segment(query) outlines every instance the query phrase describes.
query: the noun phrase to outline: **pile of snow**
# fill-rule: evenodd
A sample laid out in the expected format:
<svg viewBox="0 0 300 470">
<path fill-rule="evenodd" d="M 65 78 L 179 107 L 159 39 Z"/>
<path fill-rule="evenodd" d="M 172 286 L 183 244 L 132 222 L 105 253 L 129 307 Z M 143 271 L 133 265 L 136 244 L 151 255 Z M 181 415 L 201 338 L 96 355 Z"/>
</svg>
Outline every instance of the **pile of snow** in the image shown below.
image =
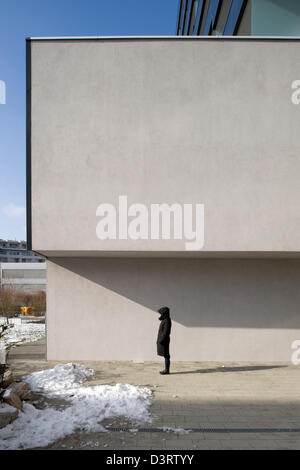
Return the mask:
<svg viewBox="0 0 300 470">
<path fill-rule="evenodd" d="M 68 398 L 68 396 L 73 395 L 73 389 L 80 387 L 83 382 L 94 375 L 94 371 L 85 367 L 84 365 L 69 363 L 67 364 L 57 364 L 54 368 L 33 373 L 25 377 L 24 379 L 30 386 L 31 390 L 42 392 L 49 397 L 55 397 Z"/>
<path fill-rule="evenodd" d="M 9 345 L 13 343 L 17 343 L 32 342 L 39 340 L 45 336 L 45 324 L 27 323 L 22 323 L 19 319 L 10 319 L 9 322 L 11 327 L 7 329 L 4 336 L 0 341 L 0 349 L 5 349 Z M 0 324 L 6 324 L 6 318 L 0 316 Z"/>
<path fill-rule="evenodd" d="M 140 387 L 126 384 L 87 386 L 82 385 L 83 381 L 93 375 L 93 371 L 80 364 L 57 364 L 53 369 L 36 372 L 25 377 L 24 380 L 31 386 L 32 390 L 42 392 L 49 398 L 63 398 L 69 402 L 66 408 L 58 410 L 49 406 L 40 410 L 29 404 L 24 403 L 24 412 L 19 414 L 18 418 L 0 431 L 0 449 L 21 449 L 43 447 L 76 431 L 89 432 L 109 432 L 100 424 L 104 419 L 122 416 L 138 423 L 152 421 L 148 410 L 151 403 L 151 390 L 146 387 Z"/>
</svg>

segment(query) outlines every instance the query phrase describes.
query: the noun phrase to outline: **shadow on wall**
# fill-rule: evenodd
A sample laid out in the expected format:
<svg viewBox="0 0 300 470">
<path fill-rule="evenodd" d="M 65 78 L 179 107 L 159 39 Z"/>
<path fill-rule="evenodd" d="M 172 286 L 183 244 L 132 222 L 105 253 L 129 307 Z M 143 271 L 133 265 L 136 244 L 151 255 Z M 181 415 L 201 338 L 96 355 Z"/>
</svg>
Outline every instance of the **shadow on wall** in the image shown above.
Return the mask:
<svg viewBox="0 0 300 470">
<path fill-rule="evenodd" d="M 172 319 L 187 327 L 286 328 L 300 328 L 300 260 L 276 259 L 271 260 L 255 259 L 184 259 L 146 258 L 140 259 L 118 258 L 50 258 L 52 262 L 74 273 L 152 310 L 157 315 L 156 311 L 162 305 L 169 305 Z"/>
</svg>

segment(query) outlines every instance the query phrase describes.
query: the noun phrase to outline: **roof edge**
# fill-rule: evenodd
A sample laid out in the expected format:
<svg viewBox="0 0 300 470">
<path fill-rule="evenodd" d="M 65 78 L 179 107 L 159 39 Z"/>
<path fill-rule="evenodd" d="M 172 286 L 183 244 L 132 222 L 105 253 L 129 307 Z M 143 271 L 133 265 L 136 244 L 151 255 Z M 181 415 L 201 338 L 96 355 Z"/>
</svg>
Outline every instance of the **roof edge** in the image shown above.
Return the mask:
<svg viewBox="0 0 300 470">
<path fill-rule="evenodd" d="M 300 40 L 300 36 L 225 36 L 221 35 L 211 36 L 184 36 L 171 35 L 167 36 L 65 36 L 31 37 L 27 37 L 25 41 L 45 41 L 68 40 L 158 40 L 162 39 L 173 40 L 230 40 L 238 41 L 241 40 L 287 40 L 285 41 L 294 40 Z"/>
</svg>

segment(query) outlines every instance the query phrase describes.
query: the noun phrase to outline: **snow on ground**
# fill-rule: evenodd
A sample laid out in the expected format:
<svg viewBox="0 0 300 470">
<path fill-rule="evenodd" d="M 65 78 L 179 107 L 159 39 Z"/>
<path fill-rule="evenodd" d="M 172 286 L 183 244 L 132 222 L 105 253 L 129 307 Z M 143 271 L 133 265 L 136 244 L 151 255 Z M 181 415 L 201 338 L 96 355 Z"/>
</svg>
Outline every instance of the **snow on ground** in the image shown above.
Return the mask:
<svg viewBox="0 0 300 470">
<path fill-rule="evenodd" d="M 77 389 L 80 388 L 82 383 L 94 375 L 94 371 L 83 366 L 85 365 L 69 363 L 67 364 L 57 364 L 54 368 L 33 373 L 25 377 L 24 380 L 29 384 L 31 389 L 38 392 L 43 392 L 44 395 L 50 398 L 54 397 L 67 398 L 72 394 L 73 389 Z"/>
<path fill-rule="evenodd" d="M 94 372 L 82 365 L 69 363 L 56 365 L 53 369 L 36 372 L 23 378 L 30 385 L 33 391 L 40 392 L 50 398 L 63 398 L 69 402 L 65 408 L 58 410 L 48 405 L 43 410 L 38 410 L 32 405 L 24 402 L 24 412 L 19 412 L 18 418 L 12 423 L 0 430 L 0 449 L 21 449 L 43 447 L 76 431 L 87 432 L 109 432 L 100 424 L 104 419 L 122 416 L 138 423 L 153 421 L 148 411 L 151 404 L 151 390 L 146 387 L 141 387 L 125 384 L 88 386 L 82 385 L 83 381 L 92 376 Z"/>
<path fill-rule="evenodd" d="M 4 414 L 9 412 L 11 413 L 16 411 L 16 409 L 10 405 L 6 403 L 0 403 L 0 414 Z"/>
<path fill-rule="evenodd" d="M 9 319 L 9 323 L 14 326 L 6 330 L 5 335 L 0 341 L 0 349 L 5 349 L 9 345 L 13 343 L 17 343 L 32 342 L 39 340 L 45 336 L 45 324 L 21 322 L 21 319 L 17 318 Z M 0 316 L 0 324 L 6 324 L 6 318 Z"/>
</svg>

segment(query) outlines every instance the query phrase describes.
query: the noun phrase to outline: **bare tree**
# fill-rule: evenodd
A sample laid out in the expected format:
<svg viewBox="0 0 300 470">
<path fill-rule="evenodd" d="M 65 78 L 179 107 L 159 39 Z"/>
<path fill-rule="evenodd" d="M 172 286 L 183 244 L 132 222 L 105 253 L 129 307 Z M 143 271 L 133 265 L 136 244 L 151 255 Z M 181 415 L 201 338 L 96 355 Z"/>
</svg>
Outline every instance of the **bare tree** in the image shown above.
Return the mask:
<svg viewBox="0 0 300 470">
<path fill-rule="evenodd" d="M 39 291 L 33 294 L 32 295 L 32 306 L 34 307 L 35 313 L 36 314 L 44 314 L 46 311 L 46 293 L 43 291 Z"/>
<path fill-rule="evenodd" d="M 17 297 L 15 289 L 11 287 L 8 287 L 0 289 L 0 301 L 1 311 L 3 316 L 8 318 L 12 317 L 16 314 L 17 304 Z"/>
</svg>

